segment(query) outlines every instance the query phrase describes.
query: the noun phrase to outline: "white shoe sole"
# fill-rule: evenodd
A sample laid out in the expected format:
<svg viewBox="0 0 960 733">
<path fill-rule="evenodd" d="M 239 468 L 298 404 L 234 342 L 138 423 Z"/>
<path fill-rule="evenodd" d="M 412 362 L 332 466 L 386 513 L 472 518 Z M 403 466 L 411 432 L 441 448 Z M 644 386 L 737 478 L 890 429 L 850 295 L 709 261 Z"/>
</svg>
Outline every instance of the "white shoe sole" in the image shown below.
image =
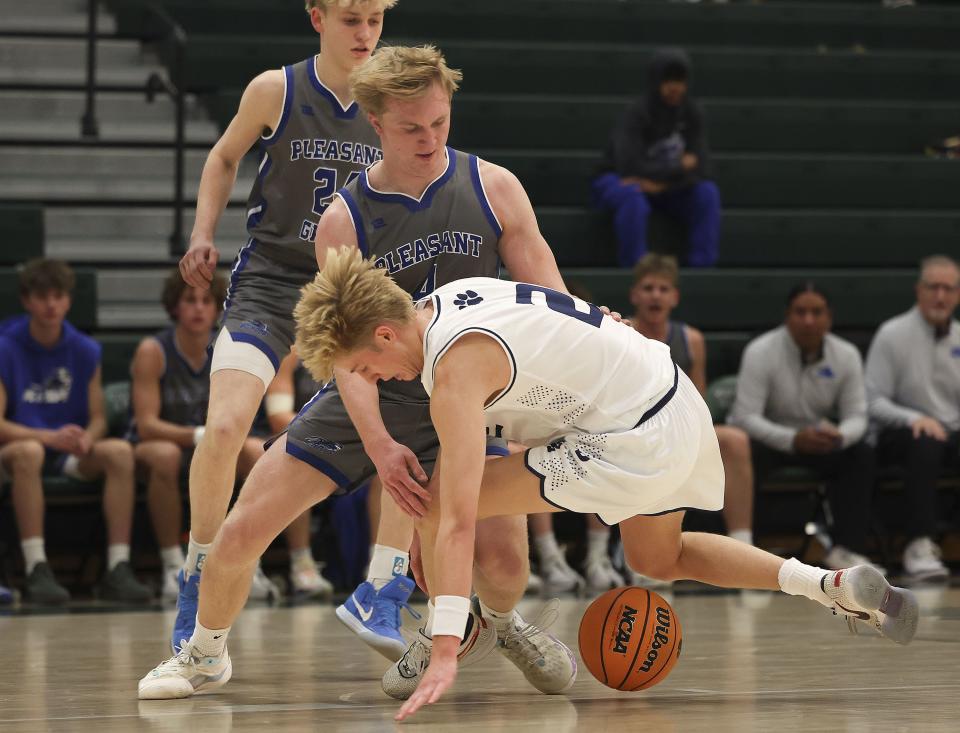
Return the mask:
<svg viewBox="0 0 960 733">
<path fill-rule="evenodd" d="M 226 667 L 222 674 L 216 678 L 203 682 L 195 689 L 187 680 L 178 677 L 178 682 L 184 683 L 173 686 L 161 678 L 145 685 L 141 682 L 138 686 L 138 700 L 156 700 L 181 699 L 199 695 L 212 693 L 226 684 L 232 678 L 232 660 L 228 659 Z"/>
<path fill-rule="evenodd" d="M 406 650 L 406 644 L 386 638 L 372 632 L 363 625 L 344 605 L 336 607 L 336 617 L 366 644 L 394 663 L 399 660 Z"/>
</svg>

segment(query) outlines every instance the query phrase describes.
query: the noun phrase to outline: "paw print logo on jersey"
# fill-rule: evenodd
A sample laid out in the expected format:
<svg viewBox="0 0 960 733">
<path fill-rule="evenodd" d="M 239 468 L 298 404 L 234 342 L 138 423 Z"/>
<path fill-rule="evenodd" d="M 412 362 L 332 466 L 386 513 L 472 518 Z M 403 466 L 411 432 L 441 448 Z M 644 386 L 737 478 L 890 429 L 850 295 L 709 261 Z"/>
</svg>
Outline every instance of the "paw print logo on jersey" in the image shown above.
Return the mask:
<svg viewBox="0 0 960 733">
<path fill-rule="evenodd" d="M 483 301 L 483 299 L 477 292 L 467 289 L 465 293 L 458 293 L 456 299 L 452 302 L 461 310 L 468 306 L 476 305 Z"/>
</svg>

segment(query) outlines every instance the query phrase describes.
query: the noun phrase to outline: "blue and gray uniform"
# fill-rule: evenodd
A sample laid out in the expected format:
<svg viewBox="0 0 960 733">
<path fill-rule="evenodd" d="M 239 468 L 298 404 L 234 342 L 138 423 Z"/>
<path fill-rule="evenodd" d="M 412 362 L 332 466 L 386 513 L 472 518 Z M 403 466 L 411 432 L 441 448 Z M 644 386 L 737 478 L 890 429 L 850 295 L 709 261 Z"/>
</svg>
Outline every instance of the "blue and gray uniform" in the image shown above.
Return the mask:
<svg viewBox="0 0 960 733">
<path fill-rule="evenodd" d="M 404 194 L 381 192 L 371 187 L 365 172 L 338 193 L 348 209 L 356 229 L 358 244 L 364 255 L 389 272 L 394 281 L 418 300 L 446 283 L 469 277 L 498 277 L 500 265 L 498 246 L 502 230 L 484 194 L 477 157 L 448 148 L 446 172 L 429 185 L 419 200 Z M 310 464 L 331 478 L 343 492 L 358 487 L 375 473 L 334 383 L 318 393 L 291 424 L 287 433 L 287 452 Z M 429 475 L 440 445 L 429 416 L 429 400 L 419 380 L 407 382 L 393 380 L 380 383 L 380 411 L 390 436 L 413 451 Z"/>
<path fill-rule="evenodd" d="M 364 169 L 382 157 L 378 137 L 355 102 L 345 109 L 335 95 L 321 83 L 316 73 L 314 56 L 284 69 L 285 89 L 281 118 L 273 131 L 260 139 L 261 158 L 256 179 L 248 200 L 247 215 L 248 243 L 240 251 L 232 271 L 222 322 L 233 340 L 251 344 L 268 356 L 275 372 L 294 340 L 293 310 L 302 287 L 317 273 L 314 245 L 317 223 L 338 189 L 350 182 Z"/>
<path fill-rule="evenodd" d="M 163 371 L 160 377 L 160 409 L 159 418 L 164 421 L 183 426 L 201 426 L 205 424 L 209 394 L 211 360 L 209 354 L 199 370 L 195 370 L 180 351 L 176 343 L 174 327 L 170 327 L 152 336 L 162 348 L 164 363 Z M 138 434 L 135 419 L 131 419 L 131 423 L 127 438 L 131 442 L 135 443 L 141 440 Z"/>
<path fill-rule="evenodd" d="M 692 365 L 692 358 L 690 352 L 685 323 L 677 321 L 670 321 L 667 337 L 664 342 L 670 349 L 671 358 L 677 366 L 689 376 Z"/>
</svg>

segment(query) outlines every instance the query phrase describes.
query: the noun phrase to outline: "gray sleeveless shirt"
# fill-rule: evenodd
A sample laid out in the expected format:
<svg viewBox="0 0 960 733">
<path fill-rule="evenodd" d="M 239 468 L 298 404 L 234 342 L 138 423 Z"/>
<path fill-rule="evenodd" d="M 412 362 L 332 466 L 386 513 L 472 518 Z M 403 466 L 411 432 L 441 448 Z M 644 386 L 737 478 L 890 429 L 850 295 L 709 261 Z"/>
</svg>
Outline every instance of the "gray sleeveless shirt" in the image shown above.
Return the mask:
<svg viewBox="0 0 960 733">
<path fill-rule="evenodd" d="M 283 68 L 285 88 L 281 117 L 275 129 L 260 139 L 261 156 L 257 177 L 248 198 L 247 227 L 250 237 L 258 242 L 258 249 L 270 258 L 299 269 L 315 272 L 314 242 L 318 220 L 338 189 L 350 182 L 364 169 L 382 157 L 378 137 L 355 101 L 345 110 L 335 95 L 321 82 L 316 73 L 315 56 Z"/>
<path fill-rule="evenodd" d="M 419 200 L 404 194 L 377 191 L 370 186 L 366 171 L 337 193 L 347 206 L 354 224 L 360 249 L 417 300 L 427 296 L 436 288 L 455 280 L 471 277 L 499 277 L 500 263 L 498 245 L 502 230 L 484 192 L 476 156 L 447 148 L 447 167 L 443 174 L 429 185 Z M 420 381 L 405 382 L 393 381 L 381 383 L 381 397 L 427 400 Z"/>
<path fill-rule="evenodd" d="M 670 321 L 668 334 L 665 343 L 669 346 L 672 359 L 682 371 L 689 375 L 690 369 L 692 365 L 692 358 L 689 351 L 684 322 Z"/>
<path fill-rule="evenodd" d="M 159 418 L 170 423 L 186 426 L 199 426 L 205 424 L 209 392 L 211 359 L 209 353 L 204 364 L 199 370 L 195 370 L 177 348 L 174 336 L 174 328 L 170 327 L 152 336 L 162 347 L 164 358 L 164 370 L 160 378 L 160 390 L 161 402 Z M 131 418 L 127 439 L 137 443 L 139 439 L 135 420 Z"/>
</svg>

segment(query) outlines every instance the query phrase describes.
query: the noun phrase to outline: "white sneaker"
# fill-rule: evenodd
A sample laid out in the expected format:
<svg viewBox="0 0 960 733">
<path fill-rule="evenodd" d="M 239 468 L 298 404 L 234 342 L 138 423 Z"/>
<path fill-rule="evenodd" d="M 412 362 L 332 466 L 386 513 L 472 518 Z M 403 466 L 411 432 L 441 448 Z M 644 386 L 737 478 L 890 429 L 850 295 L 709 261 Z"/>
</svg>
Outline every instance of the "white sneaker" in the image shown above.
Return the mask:
<svg viewBox="0 0 960 733">
<path fill-rule="evenodd" d="M 605 554 L 592 558 L 588 558 L 584 568 L 584 575 L 586 579 L 587 589 L 591 594 L 601 593 L 624 585 L 624 577 L 615 570 L 609 557 Z"/>
<path fill-rule="evenodd" d="M 538 595 L 543 591 L 544 585 L 543 579 L 538 575 L 532 572 L 530 572 L 528 576 L 525 594 L 530 595 Z"/>
<path fill-rule="evenodd" d="M 180 567 L 169 568 L 164 570 L 162 576 L 162 589 L 161 596 L 162 602 L 176 602 L 179 595 L 179 586 L 178 575 L 180 571 Z"/>
<path fill-rule="evenodd" d="M 839 570 L 859 565 L 869 565 L 878 570 L 881 574 L 886 575 L 888 571 L 882 566 L 873 562 L 865 556 L 848 549 L 841 545 L 834 545 L 824 557 L 824 566 L 833 570 Z"/>
<path fill-rule="evenodd" d="M 214 691 L 228 682 L 232 674 L 232 665 L 226 648 L 220 657 L 206 657 L 195 654 L 189 642 L 183 640 L 180 653 L 159 665 L 138 682 L 138 698 L 142 700 L 177 699 Z"/>
<path fill-rule="evenodd" d="M 577 664 L 572 651 L 560 641 L 542 629 L 552 622 L 540 620 L 552 611 L 554 621 L 557 613 L 558 602 L 555 598 L 541 613 L 533 623 L 526 623 L 515 610 L 512 625 L 504 630 L 497 630 L 497 649 L 518 668 L 533 687 L 546 694 L 558 694 L 566 691 L 576 682 Z"/>
<path fill-rule="evenodd" d="M 820 582 L 821 588 L 832 602 L 834 613 L 845 616 L 850 631 L 855 634 L 859 633 L 859 627 L 856 622 L 861 621 L 871 626 L 883 636 L 899 644 L 908 644 L 915 635 L 918 623 L 919 607 L 916 597 L 910 590 L 891 586 L 877 569 L 869 565 L 861 565 L 850 568 L 834 571 L 824 575 Z"/>
<path fill-rule="evenodd" d="M 673 586 L 673 581 L 667 580 L 662 580 L 649 577 L 636 572 L 628 567 L 628 574 L 631 585 L 644 587 L 650 590 L 661 591 L 671 590 Z"/>
<path fill-rule="evenodd" d="M 585 586 L 585 579 L 571 568 L 563 556 L 556 556 L 541 563 L 540 574 L 544 580 L 545 588 L 549 593 L 563 593 L 568 592 L 579 593 Z"/>
<path fill-rule="evenodd" d="M 941 549 L 928 537 L 918 537 L 909 543 L 906 547 L 903 554 L 903 563 L 905 572 L 910 576 L 911 580 L 926 580 L 949 578 L 950 572 L 941 560 Z"/>
<path fill-rule="evenodd" d="M 248 600 L 275 602 L 281 597 L 280 591 L 276 584 L 265 575 L 259 562 L 253 577 L 249 594 Z"/>
<path fill-rule="evenodd" d="M 432 639 L 426 636 L 422 627 L 418 632 L 417 636 L 400 659 L 388 668 L 382 679 L 382 689 L 389 696 L 399 700 L 406 700 L 412 695 L 429 664 L 432 650 Z M 485 658 L 497 644 L 497 635 L 494 629 L 486 620 L 471 612 L 472 623 L 470 630 L 462 641 L 457 655 L 458 667 L 462 668 Z"/>
<path fill-rule="evenodd" d="M 334 589 L 332 584 L 321 575 L 318 565 L 309 558 L 305 558 L 292 564 L 290 573 L 292 590 L 295 595 L 302 598 L 328 597 L 332 595 Z"/>
</svg>

